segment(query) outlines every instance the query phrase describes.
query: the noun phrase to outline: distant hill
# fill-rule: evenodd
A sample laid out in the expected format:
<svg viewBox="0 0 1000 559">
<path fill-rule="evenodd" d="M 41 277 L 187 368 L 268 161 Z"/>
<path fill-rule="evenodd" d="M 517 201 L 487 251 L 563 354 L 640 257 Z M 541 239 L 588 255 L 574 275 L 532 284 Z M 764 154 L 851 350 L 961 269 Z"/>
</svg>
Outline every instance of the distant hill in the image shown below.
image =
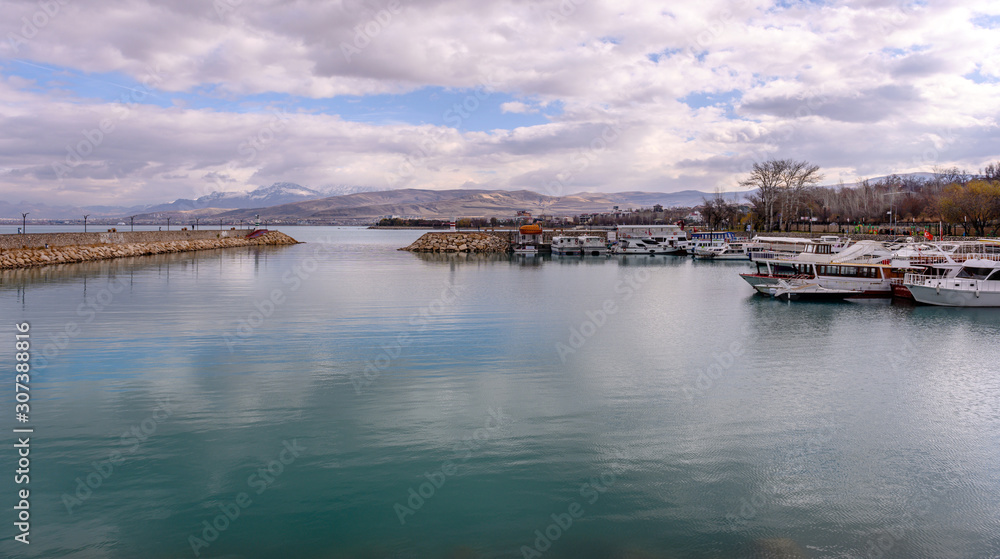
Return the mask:
<svg viewBox="0 0 1000 559">
<path fill-rule="evenodd" d="M 452 219 L 460 217 L 512 217 L 522 209 L 537 215 L 541 214 L 563 216 L 612 211 L 615 205 L 622 209 L 649 207 L 659 204 L 666 207 L 693 206 L 715 195 L 697 191 L 685 191 L 676 193 L 631 192 L 611 193 L 580 193 L 564 196 L 550 196 L 527 190 L 514 191 L 496 190 L 436 190 L 403 189 L 377 192 L 364 192 L 261 207 L 230 210 L 203 208 L 197 210 L 173 212 L 180 219 L 191 218 L 222 219 L 227 221 L 252 220 L 258 215 L 263 219 L 285 222 L 354 224 L 371 222 L 385 216 L 398 216 L 437 219 Z M 745 193 L 723 193 L 729 199 L 741 199 Z"/>
<path fill-rule="evenodd" d="M 19 218 L 21 212 L 30 212 L 29 219 L 77 220 L 87 213 L 94 220 L 120 219 L 132 215 L 162 214 L 169 215 L 181 212 L 189 212 L 190 216 L 215 215 L 226 209 L 265 207 L 322 198 L 337 195 L 374 191 L 373 187 L 338 185 L 316 190 L 293 183 L 278 182 L 270 186 L 262 186 L 250 191 L 232 192 L 216 192 L 194 199 L 180 199 L 167 203 L 131 206 L 80 206 L 22 202 L 15 204 L 0 200 L 0 217 Z"/>
</svg>

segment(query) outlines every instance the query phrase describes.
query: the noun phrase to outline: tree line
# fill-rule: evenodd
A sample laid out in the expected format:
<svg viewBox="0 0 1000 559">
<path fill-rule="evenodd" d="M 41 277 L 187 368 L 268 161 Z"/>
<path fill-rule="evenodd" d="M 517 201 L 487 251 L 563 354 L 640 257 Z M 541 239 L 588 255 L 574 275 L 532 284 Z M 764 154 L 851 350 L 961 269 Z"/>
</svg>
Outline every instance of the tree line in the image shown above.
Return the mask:
<svg viewBox="0 0 1000 559">
<path fill-rule="evenodd" d="M 745 205 L 723 199 L 720 193 L 711 199 L 705 199 L 699 209 L 708 226 L 735 229 L 749 225 L 756 231 L 788 231 L 793 223 L 810 220 L 826 223 L 853 224 L 896 224 L 902 227 L 912 223 L 942 222 L 952 227 L 958 225 L 978 236 L 995 236 L 1000 230 L 1000 162 L 988 164 L 976 174 L 955 168 L 937 169 L 929 177 L 892 175 L 878 180 L 859 179 L 854 185 L 818 186 L 823 177 L 818 166 L 805 161 L 771 159 L 763 162 L 754 163 L 749 175 L 738 184 L 742 187 L 755 189 Z"/>
</svg>

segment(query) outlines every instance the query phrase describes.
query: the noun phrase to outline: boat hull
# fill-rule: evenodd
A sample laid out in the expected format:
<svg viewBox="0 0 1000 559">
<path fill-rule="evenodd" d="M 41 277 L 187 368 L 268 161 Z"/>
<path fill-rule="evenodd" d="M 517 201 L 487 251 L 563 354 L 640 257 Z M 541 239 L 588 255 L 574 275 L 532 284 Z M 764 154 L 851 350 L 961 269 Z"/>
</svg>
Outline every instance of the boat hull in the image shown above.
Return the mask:
<svg viewBox="0 0 1000 559">
<path fill-rule="evenodd" d="M 922 285 L 906 284 L 915 301 L 919 303 L 939 306 L 960 307 L 1000 307 L 1000 291 L 977 291 L 973 289 L 963 288 L 958 289 L 928 285 Z"/>
</svg>

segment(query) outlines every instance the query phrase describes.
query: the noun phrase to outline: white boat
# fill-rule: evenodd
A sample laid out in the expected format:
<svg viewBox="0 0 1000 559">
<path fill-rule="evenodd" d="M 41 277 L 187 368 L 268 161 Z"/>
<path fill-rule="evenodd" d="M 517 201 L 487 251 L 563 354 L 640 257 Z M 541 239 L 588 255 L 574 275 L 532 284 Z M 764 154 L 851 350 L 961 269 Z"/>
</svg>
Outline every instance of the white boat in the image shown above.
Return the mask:
<svg viewBox="0 0 1000 559">
<path fill-rule="evenodd" d="M 599 236 L 593 235 L 582 235 L 577 237 L 582 255 L 598 256 L 607 254 L 607 243 L 605 239 Z"/>
<path fill-rule="evenodd" d="M 700 259 L 722 260 L 745 261 L 750 261 L 745 247 L 745 243 L 734 241 L 720 246 L 716 246 L 694 249 L 694 257 Z"/>
<path fill-rule="evenodd" d="M 747 242 L 746 238 L 736 236 L 735 233 L 728 231 L 705 231 L 692 233 L 689 239 L 687 248 L 689 253 L 693 254 L 697 254 L 699 249 L 717 248 L 729 244 L 737 242 Z"/>
<path fill-rule="evenodd" d="M 617 243 L 613 251 L 618 254 L 681 255 L 686 254 L 688 243 L 687 235 L 681 227 L 676 225 L 619 225 L 616 234 Z"/>
<path fill-rule="evenodd" d="M 538 254 L 538 248 L 534 245 L 515 245 L 512 250 L 514 254 L 518 254 L 533 255 Z"/>
<path fill-rule="evenodd" d="M 788 279 L 790 280 L 779 280 L 777 284 L 768 289 L 769 294 L 773 297 L 784 300 L 793 301 L 837 301 L 852 297 L 863 295 L 860 291 L 845 289 L 832 289 L 804 280 Z"/>
<path fill-rule="evenodd" d="M 908 288 L 916 302 L 941 306 L 964 307 L 1000 307 L 1000 263 L 997 259 L 977 258 L 965 260 L 957 275 L 947 278 L 913 274 L 907 276 L 904 280 L 904 286 Z"/>
<path fill-rule="evenodd" d="M 553 255 L 582 255 L 582 250 L 580 244 L 576 236 L 554 236 L 552 240 L 551 249 Z"/>
<path fill-rule="evenodd" d="M 789 257 L 812 250 L 810 248 L 818 245 L 829 247 L 828 253 L 833 254 L 840 252 L 849 246 L 851 242 L 849 238 L 843 238 L 833 235 L 826 235 L 817 239 L 805 237 L 755 237 L 747 245 L 746 251 L 750 260 L 755 261 L 768 258 Z"/>
<path fill-rule="evenodd" d="M 827 244 L 809 244 L 804 252 L 791 256 L 781 256 L 756 260 L 757 272 L 739 275 L 760 293 L 769 295 L 771 288 L 777 285 L 780 280 L 795 279 L 806 280 L 826 289 L 854 291 L 865 297 L 891 297 L 893 293 L 892 282 L 903 278 L 906 270 L 893 267 L 890 263 L 891 252 L 882 243 L 875 241 L 860 241 L 836 254 L 832 253 L 832 247 Z"/>
</svg>

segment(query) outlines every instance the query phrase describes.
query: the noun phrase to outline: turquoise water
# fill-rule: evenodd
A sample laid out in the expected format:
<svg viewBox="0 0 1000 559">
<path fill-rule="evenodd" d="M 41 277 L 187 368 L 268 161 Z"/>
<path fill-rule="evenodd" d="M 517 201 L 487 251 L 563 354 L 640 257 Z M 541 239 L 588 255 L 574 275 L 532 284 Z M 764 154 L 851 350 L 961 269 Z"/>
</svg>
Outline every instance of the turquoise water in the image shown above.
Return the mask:
<svg viewBox="0 0 1000 559">
<path fill-rule="evenodd" d="M 901 306 L 880 302 L 830 304 L 784 303 L 758 297 L 737 275 L 745 266 L 672 257 L 546 258 L 417 255 L 394 250 L 411 242 L 422 232 L 315 227 L 283 229 L 307 244 L 169 255 L 0 273 L 0 311 L 7 334 L 0 357 L 13 364 L 15 323 L 29 321 L 32 334 L 30 546 L 14 541 L 16 454 L 10 445 L 2 458 L 6 527 L 0 550 L 4 557 L 132 557 L 461 558 L 1000 557 L 1000 310 Z M 8 367 L 6 426 L 15 429 L 12 367 Z"/>
</svg>

